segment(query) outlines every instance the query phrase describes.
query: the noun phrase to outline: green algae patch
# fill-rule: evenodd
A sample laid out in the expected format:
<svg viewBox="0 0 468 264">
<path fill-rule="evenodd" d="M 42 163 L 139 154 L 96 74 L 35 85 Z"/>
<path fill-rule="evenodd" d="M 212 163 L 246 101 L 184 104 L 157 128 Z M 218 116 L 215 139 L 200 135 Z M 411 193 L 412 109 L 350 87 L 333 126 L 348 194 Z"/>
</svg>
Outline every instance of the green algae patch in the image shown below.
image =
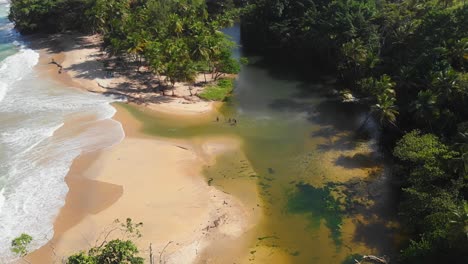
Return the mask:
<svg viewBox="0 0 468 264">
<path fill-rule="evenodd" d="M 190 116 L 177 115 L 152 111 L 148 109 L 133 105 L 124 103 L 116 103 L 119 107 L 123 108 L 139 121 L 142 123 L 141 132 L 145 134 L 150 135 L 170 138 L 187 139 L 197 136 L 207 136 L 232 135 L 234 131 L 230 125 L 219 122 L 214 122 L 215 118 L 216 117 L 209 114 L 197 116 L 197 119 Z"/>
<path fill-rule="evenodd" d="M 291 194 L 287 203 L 287 209 L 289 213 L 298 214 L 307 214 L 310 222 L 310 227 L 315 229 L 319 228 L 322 220 L 324 220 L 325 224 L 330 231 L 333 239 L 337 245 L 341 245 L 341 234 L 342 218 L 344 213 L 340 202 L 332 196 L 332 188 L 328 185 L 322 188 L 317 188 L 309 184 L 299 183 L 296 186 L 296 191 Z"/>
<path fill-rule="evenodd" d="M 198 95 L 201 98 L 206 100 L 217 101 L 224 101 L 231 93 L 234 87 L 234 79 L 226 78 L 218 80 L 215 84 L 212 84 L 206 87 L 203 92 Z"/>
</svg>

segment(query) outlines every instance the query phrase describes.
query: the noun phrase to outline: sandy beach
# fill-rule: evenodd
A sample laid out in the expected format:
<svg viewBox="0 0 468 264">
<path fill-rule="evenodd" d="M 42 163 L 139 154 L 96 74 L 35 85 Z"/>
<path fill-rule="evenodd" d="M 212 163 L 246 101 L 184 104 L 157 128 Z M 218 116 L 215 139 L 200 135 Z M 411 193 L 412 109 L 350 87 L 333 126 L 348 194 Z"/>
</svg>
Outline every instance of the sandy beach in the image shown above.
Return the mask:
<svg viewBox="0 0 468 264">
<path fill-rule="evenodd" d="M 148 261 L 150 244 L 157 263 L 239 263 L 247 261 L 250 238 L 249 230 L 259 221 L 261 214 L 258 198 L 242 201 L 207 184 L 202 172 L 203 168 L 214 163 L 217 155 L 240 148 L 242 142 L 236 138 L 204 138 L 193 141 L 150 137 L 140 132 L 141 124 L 125 109 L 117 105 L 117 115 L 113 118 L 122 124 L 126 136 L 121 142 L 107 149 L 83 154 L 75 160 L 66 178 L 69 189 L 65 204 L 55 221 L 53 238 L 46 245 L 26 257 L 32 263 L 59 263 L 72 253 L 87 249 L 99 242 L 116 219 L 132 218 L 134 222 L 143 222 L 142 237 L 136 240 L 142 256 Z M 96 58 L 99 52 L 98 40 L 96 36 L 80 37 L 68 35 L 60 38 L 33 41 L 33 46 L 41 52 L 40 62 L 37 67 L 39 73 L 52 78 L 68 86 L 106 94 L 120 94 L 139 104 L 156 111 L 175 113 L 174 117 L 204 115 L 214 111 L 214 103 L 193 99 L 184 83 L 176 85 L 176 97 L 164 96 L 157 93 L 133 93 L 130 89 L 142 89 L 140 81 L 121 76 L 106 78 L 101 63 Z M 52 58 L 64 68 L 59 74 L 58 67 L 50 62 Z M 250 185 L 248 192 L 257 193 L 256 185 Z M 130 88 L 124 91 L 119 88 L 125 85 Z M 110 236 L 119 237 L 118 233 Z"/>
</svg>

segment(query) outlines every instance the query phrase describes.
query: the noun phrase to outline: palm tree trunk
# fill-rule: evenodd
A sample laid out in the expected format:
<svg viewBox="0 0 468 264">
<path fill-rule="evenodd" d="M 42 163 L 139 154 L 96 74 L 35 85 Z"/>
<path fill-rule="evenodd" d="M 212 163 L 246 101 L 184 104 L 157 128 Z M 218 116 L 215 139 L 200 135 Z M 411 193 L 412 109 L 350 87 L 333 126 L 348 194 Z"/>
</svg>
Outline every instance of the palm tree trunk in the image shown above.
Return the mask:
<svg viewBox="0 0 468 264">
<path fill-rule="evenodd" d="M 431 133 L 434 133 L 431 122 L 428 120 L 427 122 L 429 126 Z"/>
<path fill-rule="evenodd" d="M 142 65 L 142 56 L 140 55 L 138 55 L 138 70 L 137 70 L 140 74 L 140 69 Z"/>
</svg>

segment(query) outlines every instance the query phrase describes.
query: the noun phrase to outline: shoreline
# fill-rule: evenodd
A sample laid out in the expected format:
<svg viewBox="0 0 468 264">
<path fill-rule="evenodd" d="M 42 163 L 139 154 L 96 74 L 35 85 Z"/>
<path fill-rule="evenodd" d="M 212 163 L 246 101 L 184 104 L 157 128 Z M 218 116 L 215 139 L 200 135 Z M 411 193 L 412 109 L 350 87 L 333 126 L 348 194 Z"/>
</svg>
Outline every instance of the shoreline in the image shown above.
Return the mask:
<svg viewBox="0 0 468 264">
<path fill-rule="evenodd" d="M 95 235 L 110 225 L 115 218 L 122 220 L 130 216 L 135 222 L 144 222 L 142 231 L 143 237 L 136 242 L 143 257 L 147 260 L 149 242 L 153 244 L 153 254 L 163 250 L 169 241 L 176 241 L 164 250 L 165 260 L 169 263 L 190 263 L 203 262 L 217 255 L 230 254 L 225 250 L 232 250 L 237 253 L 234 257 L 240 260 L 248 257 L 237 254 L 249 254 L 246 249 L 250 240 L 246 234 L 261 217 L 261 210 L 246 210 L 252 206 L 243 204 L 236 198 L 208 185 L 202 174 L 203 167 L 214 162 L 217 155 L 233 149 L 239 149 L 241 144 L 237 138 L 209 138 L 196 143 L 185 140 L 172 140 L 144 135 L 139 130 L 141 124 L 122 107 L 114 104 L 117 112 L 113 119 L 121 123 L 126 136 L 120 143 L 106 149 L 82 154 L 74 160 L 65 180 L 69 188 L 65 203 L 54 223 L 54 237 L 44 246 L 28 255 L 27 259 L 34 263 L 53 263 L 70 254 L 88 248 Z M 98 51 L 96 46 L 80 48 L 70 48 L 75 45 L 68 37 L 62 43 L 58 40 L 33 40 L 32 47 L 40 52 L 40 61 L 36 68 L 41 76 L 51 78 L 65 85 L 94 92 L 101 92 L 99 83 L 100 75 L 83 78 L 77 71 L 69 70 L 74 64 L 98 65 L 91 55 Z M 149 103 L 144 106 L 152 110 L 171 114 L 178 113 L 175 117 L 208 115 L 213 112 L 214 103 L 200 102 L 192 104 L 175 99 L 168 102 Z M 204 250 L 218 244 L 216 251 L 222 251 L 219 246 L 227 241 L 237 241 L 237 250 L 225 248 L 223 253 L 211 252 L 205 255 Z M 52 57 L 63 66 L 64 70 L 61 74 L 57 74 L 57 68 L 49 63 Z M 131 174 L 138 179 L 128 179 Z M 259 200 L 251 202 L 258 204 Z"/>
</svg>

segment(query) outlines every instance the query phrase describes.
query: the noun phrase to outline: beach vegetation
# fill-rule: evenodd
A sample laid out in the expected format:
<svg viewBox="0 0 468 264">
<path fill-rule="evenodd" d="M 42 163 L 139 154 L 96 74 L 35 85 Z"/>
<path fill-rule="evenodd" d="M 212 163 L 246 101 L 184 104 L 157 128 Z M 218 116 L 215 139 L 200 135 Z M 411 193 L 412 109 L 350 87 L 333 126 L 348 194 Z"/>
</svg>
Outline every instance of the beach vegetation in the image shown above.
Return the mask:
<svg viewBox="0 0 468 264">
<path fill-rule="evenodd" d="M 94 256 L 90 256 L 86 253 L 84 252 L 80 252 L 68 257 L 67 263 L 70 264 L 97 264 L 96 259 Z"/>
<path fill-rule="evenodd" d="M 140 227 L 144 224 L 140 223 L 135 223 L 128 217 L 124 223 L 117 219 L 105 230 L 100 234 L 96 242 L 97 244 L 86 251 L 80 251 L 68 257 L 64 263 L 71 264 L 119 264 L 123 263 L 132 264 L 144 264 L 144 259 L 139 256 L 139 251 L 133 240 L 141 237 Z M 11 251 L 20 257 L 24 257 L 29 253 L 28 248 L 33 239 L 30 235 L 24 233 L 11 241 Z M 107 241 L 111 236 L 116 237 L 117 238 Z M 116 236 L 115 232 L 120 232 Z M 104 239 L 99 239 L 101 236 Z"/>
<path fill-rule="evenodd" d="M 139 256 L 139 250 L 135 244 L 134 240 L 141 237 L 140 227 L 144 224 L 140 223 L 134 223 L 131 218 L 127 218 L 124 223 L 119 220 L 117 218 L 109 228 L 108 228 L 100 235 L 104 237 L 97 245 L 85 251 L 81 251 L 72 255 L 67 258 L 67 264 L 117 264 L 121 263 L 136 264 L 144 264 L 144 259 Z M 107 239 L 112 236 L 118 237 L 109 241 Z M 120 232 L 117 236 L 113 232 Z"/>
<path fill-rule="evenodd" d="M 24 233 L 19 236 L 13 239 L 11 243 L 11 251 L 15 254 L 20 257 L 23 257 L 28 254 L 28 247 L 30 243 L 31 243 L 33 239 L 30 235 Z"/>
<path fill-rule="evenodd" d="M 98 247 L 94 247 L 90 249 L 87 253 L 82 251 L 67 258 L 67 264 L 118 264 L 122 263 L 135 264 L 144 264 L 144 259 L 138 256 L 139 251 L 134 242 L 129 240 L 125 240 L 115 239 L 117 240 L 112 240 Z"/>
<path fill-rule="evenodd" d="M 132 264 L 144 264 L 144 259 L 139 256 L 139 250 L 135 244 L 134 241 L 142 236 L 140 229 L 143 223 L 134 223 L 131 218 L 128 218 L 123 222 L 117 219 L 98 236 L 97 244 L 85 251 L 79 251 L 66 258 L 66 264 L 119 264 L 123 263 Z M 28 248 L 33 239 L 30 235 L 24 233 L 11 241 L 11 251 L 18 256 L 23 258 L 29 253 Z M 114 239 L 108 241 L 108 237 L 114 237 Z"/>
<path fill-rule="evenodd" d="M 223 101 L 232 92 L 234 85 L 234 79 L 230 78 L 224 78 L 218 80 L 214 83 L 207 86 L 199 96 L 200 97 L 206 100 L 219 101 Z"/>
</svg>

